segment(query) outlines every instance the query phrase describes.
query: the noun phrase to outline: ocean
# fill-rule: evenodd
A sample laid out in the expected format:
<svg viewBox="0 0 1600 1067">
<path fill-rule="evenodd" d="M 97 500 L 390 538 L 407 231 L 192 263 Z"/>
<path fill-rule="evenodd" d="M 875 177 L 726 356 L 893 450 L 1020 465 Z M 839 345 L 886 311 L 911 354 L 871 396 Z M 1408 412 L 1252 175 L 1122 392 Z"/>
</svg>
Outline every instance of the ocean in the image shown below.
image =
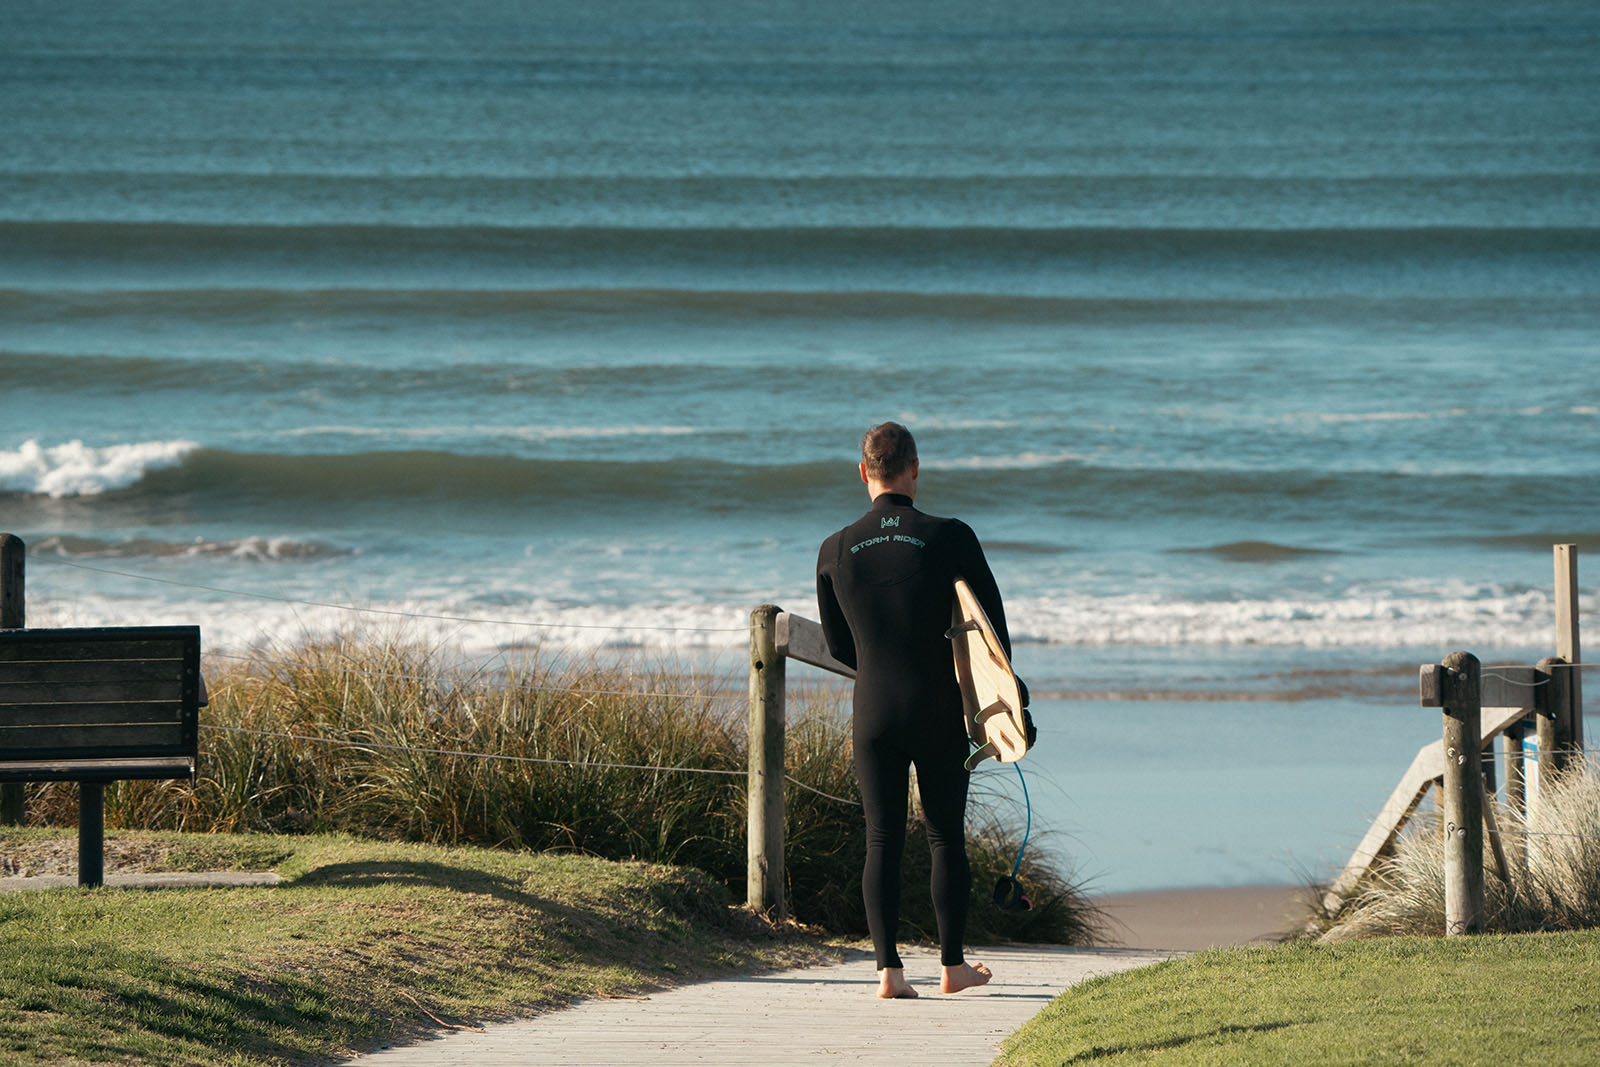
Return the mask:
<svg viewBox="0 0 1600 1067">
<path fill-rule="evenodd" d="M 919 506 L 972 524 L 1000 581 L 1044 738 L 1030 762 L 1036 838 L 1100 890 L 1291 881 L 1336 870 L 1438 719 L 1416 706 L 1416 667 L 1460 647 L 1489 660 L 1529 662 L 1554 651 L 1551 543 L 1600 548 L 1600 12 L 1587 2 L 1221 0 L 1217 3 L 584 2 L 309 0 L 10 0 L 0 11 L 0 524 L 28 542 L 28 619 L 34 626 L 197 622 L 217 658 L 343 629 L 402 632 L 485 664 L 520 652 L 663 658 L 740 673 L 749 610 L 767 601 L 813 617 L 816 546 L 867 506 L 854 467 L 860 432 L 885 418 L 910 425 L 922 448 Z M 1010 770 L 982 779 L 989 791 L 1018 795 Z M 1596 572 L 1584 562 L 1582 608 L 1593 614 Z"/>
</svg>

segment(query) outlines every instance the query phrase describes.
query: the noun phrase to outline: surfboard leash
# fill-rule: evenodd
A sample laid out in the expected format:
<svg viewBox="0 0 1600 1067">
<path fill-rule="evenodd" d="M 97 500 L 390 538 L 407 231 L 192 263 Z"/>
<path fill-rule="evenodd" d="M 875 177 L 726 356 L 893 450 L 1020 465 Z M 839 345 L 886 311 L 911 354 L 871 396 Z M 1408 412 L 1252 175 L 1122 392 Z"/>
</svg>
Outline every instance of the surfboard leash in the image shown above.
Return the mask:
<svg viewBox="0 0 1600 1067">
<path fill-rule="evenodd" d="M 1021 784 L 1024 798 L 1026 817 L 1024 835 L 1010 874 L 999 878 L 994 886 L 993 901 L 998 910 L 1009 913 L 1022 913 L 1032 909 L 1032 903 L 1025 893 L 1017 877 L 1031 833 L 1031 800 L 1027 789 L 1025 777 L 1018 762 L 1013 762 Z"/>
<path fill-rule="evenodd" d="M 1017 771 L 1024 797 L 1026 818 L 1024 837 L 1019 849 L 1011 874 L 1013 880 L 1018 873 L 1031 831 L 1031 802 L 1026 785 L 1025 777 L 1022 772 L 1019 762 L 1014 762 L 1013 766 Z"/>
</svg>

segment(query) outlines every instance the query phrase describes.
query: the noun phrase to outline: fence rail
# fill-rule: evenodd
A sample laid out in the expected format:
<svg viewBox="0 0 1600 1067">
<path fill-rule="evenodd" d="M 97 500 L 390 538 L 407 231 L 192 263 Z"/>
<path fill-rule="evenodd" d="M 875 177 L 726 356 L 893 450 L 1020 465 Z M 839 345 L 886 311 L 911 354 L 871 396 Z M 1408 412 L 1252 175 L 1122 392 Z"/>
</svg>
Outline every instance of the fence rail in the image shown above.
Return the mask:
<svg viewBox="0 0 1600 1067">
<path fill-rule="evenodd" d="M 784 757 L 786 720 L 785 693 L 787 659 L 794 659 L 852 679 L 856 671 L 832 657 L 819 623 L 766 603 L 753 610 L 750 617 L 750 654 L 748 743 L 747 906 L 780 918 L 787 916 L 784 867 L 785 767 Z"/>
<path fill-rule="evenodd" d="M 1523 816 L 1537 800 L 1538 788 L 1583 759 L 1583 746 L 1576 545 L 1554 547 L 1557 656 L 1542 658 L 1536 666 L 1495 667 L 1486 672 L 1475 655 L 1455 651 L 1436 664 L 1423 664 L 1419 670 L 1419 703 L 1442 710 L 1442 739 L 1422 747 L 1323 899 L 1324 910 L 1332 914 L 1348 899 L 1374 864 L 1388 852 L 1430 788 L 1438 784 L 1445 845 L 1445 934 L 1452 935 L 1480 932 L 1484 925 L 1483 849 L 1486 830 L 1499 875 L 1509 882 L 1512 864 L 1526 870 L 1528 841 L 1524 838 L 1508 853 L 1496 824 L 1492 754 L 1496 738 L 1504 736 L 1506 805 Z M 1534 730 L 1537 774 L 1529 773 L 1524 746 L 1529 730 Z"/>
</svg>

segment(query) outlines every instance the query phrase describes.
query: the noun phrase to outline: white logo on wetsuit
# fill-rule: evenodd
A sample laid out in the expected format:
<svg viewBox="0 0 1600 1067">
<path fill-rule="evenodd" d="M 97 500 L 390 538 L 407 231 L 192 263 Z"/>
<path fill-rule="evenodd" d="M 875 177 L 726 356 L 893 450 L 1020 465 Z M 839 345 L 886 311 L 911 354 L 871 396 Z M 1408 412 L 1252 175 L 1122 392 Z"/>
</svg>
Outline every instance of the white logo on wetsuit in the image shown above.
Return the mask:
<svg viewBox="0 0 1600 1067">
<path fill-rule="evenodd" d="M 850 547 L 851 554 L 859 553 L 862 549 L 876 545 L 894 542 L 908 544 L 918 549 L 926 548 L 926 542 L 914 537 L 898 534 L 893 535 L 884 535 L 871 538 Z"/>
<path fill-rule="evenodd" d="M 892 517 L 885 517 L 881 519 L 880 528 L 898 527 L 900 523 L 900 516 L 894 516 Z"/>
</svg>

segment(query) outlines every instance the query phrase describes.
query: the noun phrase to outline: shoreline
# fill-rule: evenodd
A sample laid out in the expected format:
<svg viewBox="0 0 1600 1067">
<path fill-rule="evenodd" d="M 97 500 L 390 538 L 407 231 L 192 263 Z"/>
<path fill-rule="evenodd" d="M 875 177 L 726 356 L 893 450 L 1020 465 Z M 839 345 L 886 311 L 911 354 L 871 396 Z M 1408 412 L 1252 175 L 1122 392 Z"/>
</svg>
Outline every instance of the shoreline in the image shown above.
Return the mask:
<svg viewBox="0 0 1600 1067">
<path fill-rule="evenodd" d="M 1110 920 L 1107 945 L 1143 949 L 1192 951 L 1252 944 L 1273 944 L 1305 924 L 1307 888 L 1295 885 L 1253 885 L 1145 890 L 1090 895 L 1089 902 L 1103 910 Z"/>
</svg>

